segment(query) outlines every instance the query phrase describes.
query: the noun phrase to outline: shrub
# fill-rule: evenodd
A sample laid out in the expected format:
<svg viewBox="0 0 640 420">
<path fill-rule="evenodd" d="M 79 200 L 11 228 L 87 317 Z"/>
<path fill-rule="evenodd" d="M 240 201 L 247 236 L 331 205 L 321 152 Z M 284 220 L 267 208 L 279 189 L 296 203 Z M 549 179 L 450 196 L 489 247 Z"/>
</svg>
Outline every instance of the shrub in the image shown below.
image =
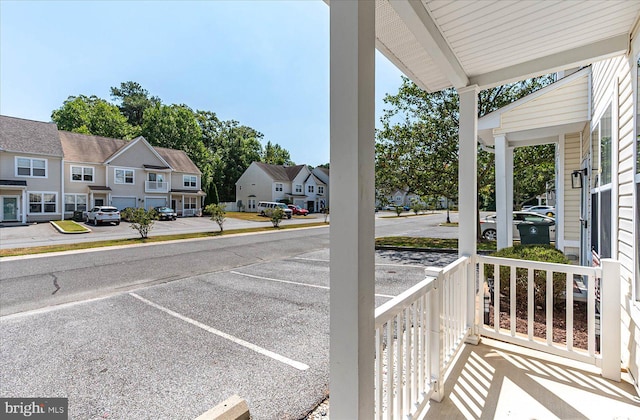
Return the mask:
<svg viewBox="0 0 640 420">
<path fill-rule="evenodd" d="M 131 221 L 135 209 L 130 207 L 126 207 L 128 208 L 124 208 L 120 213 L 121 217 L 122 220 L 127 221 Z"/>
<path fill-rule="evenodd" d="M 223 231 L 223 224 L 226 219 L 225 214 L 226 216 L 225 205 L 221 204 L 211 204 L 205 207 L 205 213 L 210 214 L 212 220 L 218 224 L 222 233 Z"/>
<path fill-rule="evenodd" d="M 424 210 L 425 207 L 423 203 L 417 200 L 412 200 L 411 205 L 411 210 L 416 214 L 414 215 L 418 215 L 420 211 Z"/>
<path fill-rule="evenodd" d="M 402 206 L 395 206 L 395 211 L 398 217 L 400 216 L 404 209 Z"/>
<path fill-rule="evenodd" d="M 548 245 L 518 245 L 511 247 L 502 249 L 492 254 L 492 256 L 506 258 L 564 264 L 570 263 L 567 257 L 560 251 Z M 545 307 L 546 303 L 546 271 L 542 270 L 534 270 L 534 303 L 536 306 Z M 527 298 L 528 270 L 524 268 L 516 268 L 516 284 L 517 306 L 524 308 L 527 306 Z M 562 273 L 554 273 L 552 282 L 553 286 L 553 298 L 555 303 L 562 296 L 566 288 L 566 276 Z M 510 267 L 506 266 L 500 266 L 500 293 L 508 296 L 510 285 Z M 494 265 L 485 265 L 484 270 L 485 278 L 494 278 Z"/>
<path fill-rule="evenodd" d="M 275 207 L 275 208 L 268 209 L 264 212 L 270 219 L 272 223 L 274 228 L 278 228 L 280 223 L 285 216 L 285 213 L 283 209 L 279 207 Z"/>
<path fill-rule="evenodd" d="M 149 233 L 152 228 L 154 223 L 158 218 L 157 212 L 153 208 L 148 211 L 143 208 L 132 209 L 131 219 L 130 220 L 131 224 L 131 228 L 137 230 L 143 239 L 147 238 Z"/>
</svg>

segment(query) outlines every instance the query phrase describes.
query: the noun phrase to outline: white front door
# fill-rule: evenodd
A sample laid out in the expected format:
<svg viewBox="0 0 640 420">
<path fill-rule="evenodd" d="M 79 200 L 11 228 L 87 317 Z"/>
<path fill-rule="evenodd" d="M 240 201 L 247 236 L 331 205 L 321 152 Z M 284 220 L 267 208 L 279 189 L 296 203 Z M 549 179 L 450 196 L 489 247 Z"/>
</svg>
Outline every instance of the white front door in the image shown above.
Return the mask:
<svg viewBox="0 0 640 420">
<path fill-rule="evenodd" d="M 1 205 L 2 213 L 0 219 L 0 221 L 19 221 L 20 215 L 20 200 L 19 196 L 1 196 L 2 201 Z"/>
</svg>

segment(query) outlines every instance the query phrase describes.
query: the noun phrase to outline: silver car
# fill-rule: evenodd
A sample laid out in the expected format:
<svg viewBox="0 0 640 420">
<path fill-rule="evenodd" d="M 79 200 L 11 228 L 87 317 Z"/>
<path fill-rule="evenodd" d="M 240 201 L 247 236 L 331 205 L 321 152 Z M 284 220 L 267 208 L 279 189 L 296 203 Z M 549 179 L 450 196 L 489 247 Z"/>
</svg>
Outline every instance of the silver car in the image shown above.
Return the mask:
<svg viewBox="0 0 640 420">
<path fill-rule="evenodd" d="M 556 210 L 555 207 L 551 206 L 543 205 L 539 205 L 535 206 L 523 207 L 522 211 L 531 212 L 545 215 L 549 217 L 553 217 L 554 218 L 556 214 Z"/>
<path fill-rule="evenodd" d="M 513 239 L 518 240 L 521 238 L 517 227 L 520 223 L 529 221 L 534 222 L 546 222 L 550 224 L 549 231 L 550 240 L 555 242 L 555 219 L 547 216 L 532 212 L 517 211 L 513 213 Z M 492 240 L 497 240 L 496 215 L 490 215 L 480 220 L 481 231 L 483 239 Z"/>
</svg>

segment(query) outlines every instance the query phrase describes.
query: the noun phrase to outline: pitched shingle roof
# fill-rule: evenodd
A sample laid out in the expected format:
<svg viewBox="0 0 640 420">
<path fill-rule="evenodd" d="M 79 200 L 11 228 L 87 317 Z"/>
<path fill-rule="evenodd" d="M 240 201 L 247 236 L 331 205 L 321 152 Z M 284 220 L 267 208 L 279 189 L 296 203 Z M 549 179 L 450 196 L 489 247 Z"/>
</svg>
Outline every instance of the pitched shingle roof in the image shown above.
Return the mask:
<svg viewBox="0 0 640 420">
<path fill-rule="evenodd" d="M 268 164 L 260 162 L 254 162 L 274 180 L 285 181 L 293 181 L 305 165 L 297 165 L 288 167 L 283 165 L 276 165 Z"/>
<path fill-rule="evenodd" d="M 180 172 L 192 173 L 197 174 L 201 174 L 201 172 L 184 151 L 180 150 L 157 147 L 153 147 L 162 157 L 175 171 Z"/>
<path fill-rule="evenodd" d="M 63 157 L 63 151 L 59 137 L 57 128 L 54 123 L 47 123 L 6 116 L 0 116 L 0 150 L 6 151 L 39 154 L 59 157 Z"/>
<path fill-rule="evenodd" d="M 65 159 L 74 162 L 88 162 L 103 163 L 109 157 L 115 153 L 127 143 L 125 140 L 75 133 L 64 131 L 58 131 L 64 152 Z"/>
</svg>

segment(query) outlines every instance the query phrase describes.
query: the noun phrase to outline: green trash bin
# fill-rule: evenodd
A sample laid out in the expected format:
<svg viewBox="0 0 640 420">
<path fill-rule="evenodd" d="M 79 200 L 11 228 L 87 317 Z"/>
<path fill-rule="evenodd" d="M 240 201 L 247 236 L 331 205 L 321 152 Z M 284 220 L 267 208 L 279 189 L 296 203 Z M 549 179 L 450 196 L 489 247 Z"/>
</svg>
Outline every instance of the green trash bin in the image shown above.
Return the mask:
<svg viewBox="0 0 640 420">
<path fill-rule="evenodd" d="M 72 220 L 78 222 L 82 222 L 83 220 L 83 211 L 74 211 L 73 214 Z"/>
<path fill-rule="evenodd" d="M 520 236 L 520 241 L 522 245 L 537 244 L 550 245 L 550 238 L 549 227 L 555 223 L 551 222 L 542 222 L 526 221 L 517 225 Z"/>
</svg>

